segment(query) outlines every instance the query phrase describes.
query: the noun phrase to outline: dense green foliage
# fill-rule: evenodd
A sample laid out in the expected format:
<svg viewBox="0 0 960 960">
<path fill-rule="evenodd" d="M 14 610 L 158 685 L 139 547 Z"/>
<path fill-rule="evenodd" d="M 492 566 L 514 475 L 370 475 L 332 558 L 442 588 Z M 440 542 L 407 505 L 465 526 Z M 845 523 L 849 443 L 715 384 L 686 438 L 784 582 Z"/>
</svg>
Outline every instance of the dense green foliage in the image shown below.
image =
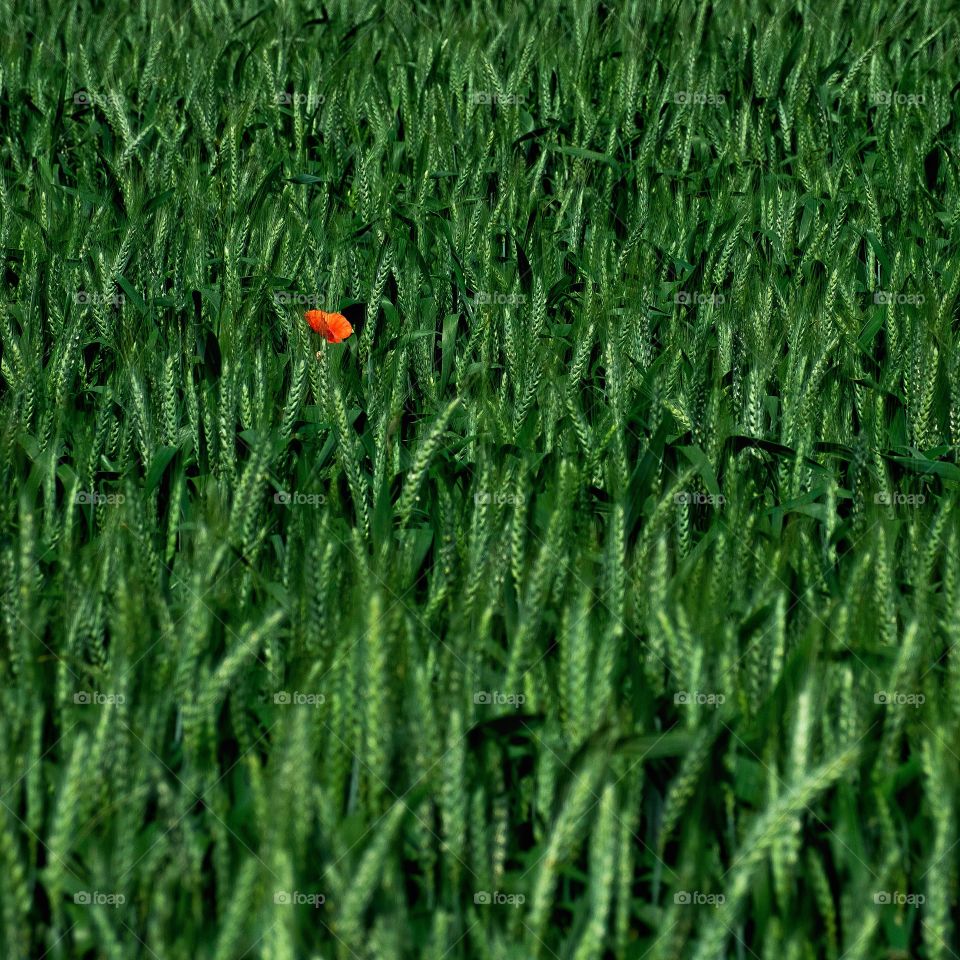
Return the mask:
<svg viewBox="0 0 960 960">
<path fill-rule="evenodd" d="M 376 960 L 481 958 L 854 960 L 955 957 L 960 783 L 960 528 L 957 523 L 960 428 L 959 26 L 951 3 L 771 2 L 333 2 L 35 3 L 6 7 L 0 57 L 0 374 L 0 951 L 6 959 Z M 329 346 L 304 325 L 305 306 L 347 312 L 356 334 Z"/>
</svg>

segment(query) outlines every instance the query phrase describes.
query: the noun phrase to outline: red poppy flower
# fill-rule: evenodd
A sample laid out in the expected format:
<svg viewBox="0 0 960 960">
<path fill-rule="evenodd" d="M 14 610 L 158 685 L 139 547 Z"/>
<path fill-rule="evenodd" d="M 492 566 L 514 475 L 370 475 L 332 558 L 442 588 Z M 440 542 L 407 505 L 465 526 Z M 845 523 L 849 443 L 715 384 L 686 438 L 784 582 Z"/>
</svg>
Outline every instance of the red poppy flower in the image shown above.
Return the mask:
<svg viewBox="0 0 960 960">
<path fill-rule="evenodd" d="M 305 319 L 311 329 L 320 334 L 330 343 L 340 343 L 352 334 L 353 327 L 342 313 L 328 312 L 316 309 L 312 309 L 305 312 Z"/>
</svg>

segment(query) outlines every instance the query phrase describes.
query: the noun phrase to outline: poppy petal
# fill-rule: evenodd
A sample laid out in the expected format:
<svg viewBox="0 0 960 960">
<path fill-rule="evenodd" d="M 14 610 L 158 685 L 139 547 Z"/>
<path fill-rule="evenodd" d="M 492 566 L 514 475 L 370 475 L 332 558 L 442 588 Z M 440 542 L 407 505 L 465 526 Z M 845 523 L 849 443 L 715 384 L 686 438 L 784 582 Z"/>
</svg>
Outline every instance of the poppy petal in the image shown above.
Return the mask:
<svg viewBox="0 0 960 960">
<path fill-rule="evenodd" d="M 326 325 L 324 318 L 324 313 L 320 310 L 312 309 L 306 311 L 304 315 L 306 321 L 312 330 L 317 333 L 323 333 Z"/>
<path fill-rule="evenodd" d="M 352 334 L 353 330 L 352 326 L 343 314 L 337 313 L 333 313 L 326 316 L 326 322 L 329 333 L 332 338 L 331 342 L 340 342 L 348 337 Z"/>
<path fill-rule="evenodd" d="M 341 342 L 352 334 L 353 327 L 343 314 L 312 309 L 305 312 L 304 316 L 306 321 L 313 331 L 321 335 L 330 343 L 337 343 Z"/>
</svg>

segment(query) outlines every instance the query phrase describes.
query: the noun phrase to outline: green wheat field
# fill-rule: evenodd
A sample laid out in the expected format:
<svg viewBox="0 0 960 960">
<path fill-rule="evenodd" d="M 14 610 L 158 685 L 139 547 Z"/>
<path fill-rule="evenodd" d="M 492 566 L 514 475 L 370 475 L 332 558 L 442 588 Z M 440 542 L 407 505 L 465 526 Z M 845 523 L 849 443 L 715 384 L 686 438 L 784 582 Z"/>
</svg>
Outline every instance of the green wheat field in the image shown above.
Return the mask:
<svg viewBox="0 0 960 960">
<path fill-rule="evenodd" d="M 960 957 L 960 513 L 960 10 L 947 0 L 510 0 L 192 0 L 188 3 L 26 0 L 3 4 L 0 87 L 0 956 L 20 960 L 943 960 Z M 306 309 L 344 313 L 354 333 L 331 344 L 305 323 Z"/>
</svg>

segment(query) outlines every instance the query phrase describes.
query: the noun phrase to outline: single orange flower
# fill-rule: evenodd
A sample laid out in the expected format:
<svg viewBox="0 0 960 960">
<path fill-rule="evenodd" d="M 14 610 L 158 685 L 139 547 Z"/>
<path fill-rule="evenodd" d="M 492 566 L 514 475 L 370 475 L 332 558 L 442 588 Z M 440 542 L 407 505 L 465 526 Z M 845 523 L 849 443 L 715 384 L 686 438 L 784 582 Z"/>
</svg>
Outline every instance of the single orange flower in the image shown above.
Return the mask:
<svg viewBox="0 0 960 960">
<path fill-rule="evenodd" d="M 349 337 L 353 331 L 352 326 L 345 316 L 340 313 L 312 309 L 305 312 L 305 319 L 311 329 L 320 334 L 330 343 L 339 343 Z"/>
</svg>

